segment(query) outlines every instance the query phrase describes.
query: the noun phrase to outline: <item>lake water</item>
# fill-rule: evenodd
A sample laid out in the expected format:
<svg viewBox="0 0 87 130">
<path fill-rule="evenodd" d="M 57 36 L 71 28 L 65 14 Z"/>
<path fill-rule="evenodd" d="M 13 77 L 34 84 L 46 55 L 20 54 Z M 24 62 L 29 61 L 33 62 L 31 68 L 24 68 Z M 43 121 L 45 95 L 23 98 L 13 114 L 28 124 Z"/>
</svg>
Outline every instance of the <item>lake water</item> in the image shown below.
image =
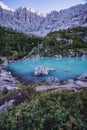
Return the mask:
<svg viewBox="0 0 87 130">
<path fill-rule="evenodd" d="M 55 77 L 59 79 L 61 81 L 62 81 L 78 77 L 79 76 L 84 73 L 87 73 L 87 58 L 40 58 L 36 59 L 33 59 L 21 61 L 17 61 L 15 62 L 9 63 L 8 68 L 8 70 L 12 72 L 13 74 L 22 79 L 23 77 L 23 79 L 28 81 L 28 80 L 33 82 L 38 81 L 46 81 L 48 77 Z M 55 71 L 51 71 L 47 76 L 34 76 L 34 72 L 36 67 L 42 65 L 47 66 L 47 67 L 55 69 Z"/>
</svg>

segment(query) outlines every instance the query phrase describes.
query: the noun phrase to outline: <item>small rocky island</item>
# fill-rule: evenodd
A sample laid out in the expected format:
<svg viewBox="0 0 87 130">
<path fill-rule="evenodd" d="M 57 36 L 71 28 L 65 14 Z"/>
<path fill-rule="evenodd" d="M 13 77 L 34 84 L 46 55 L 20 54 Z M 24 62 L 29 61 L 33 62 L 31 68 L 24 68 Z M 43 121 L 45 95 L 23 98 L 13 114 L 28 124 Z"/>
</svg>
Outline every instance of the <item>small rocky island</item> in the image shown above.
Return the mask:
<svg viewBox="0 0 87 130">
<path fill-rule="evenodd" d="M 49 68 L 45 66 L 37 66 L 35 69 L 34 75 L 37 76 L 43 75 L 41 76 L 45 75 L 48 75 L 50 71 L 54 71 L 54 69 L 53 68 Z"/>
</svg>

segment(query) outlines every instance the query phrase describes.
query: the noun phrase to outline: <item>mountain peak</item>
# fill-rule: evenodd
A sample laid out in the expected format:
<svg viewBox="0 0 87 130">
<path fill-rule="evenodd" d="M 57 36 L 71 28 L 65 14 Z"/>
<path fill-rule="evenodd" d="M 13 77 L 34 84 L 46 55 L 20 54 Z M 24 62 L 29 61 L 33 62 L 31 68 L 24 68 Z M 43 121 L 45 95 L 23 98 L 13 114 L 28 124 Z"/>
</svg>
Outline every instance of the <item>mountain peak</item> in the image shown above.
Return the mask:
<svg viewBox="0 0 87 130">
<path fill-rule="evenodd" d="M 13 11 L 13 9 L 11 9 L 1 1 L 0 2 L 0 7 L 6 10 Z"/>
<path fill-rule="evenodd" d="M 31 7 L 27 7 L 27 11 L 28 10 L 33 13 L 35 13 L 35 10 Z"/>
<path fill-rule="evenodd" d="M 37 15 L 41 17 L 44 15 L 41 13 L 41 12 L 37 10 L 36 12 L 36 16 Z"/>
</svg>

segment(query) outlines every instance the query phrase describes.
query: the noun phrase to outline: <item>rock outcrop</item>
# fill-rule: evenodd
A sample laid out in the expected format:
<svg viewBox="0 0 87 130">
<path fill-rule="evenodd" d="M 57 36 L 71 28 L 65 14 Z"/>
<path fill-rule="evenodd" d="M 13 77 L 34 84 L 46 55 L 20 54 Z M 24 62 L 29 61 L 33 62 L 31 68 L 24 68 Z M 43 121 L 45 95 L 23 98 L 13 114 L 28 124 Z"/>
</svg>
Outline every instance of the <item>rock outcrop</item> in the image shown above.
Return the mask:
<svg viewBox="0 0 87 130">
<path fill-rule="evenodd" d="M 87 89 L 87 82 L 84 82 L 79 80 L 73 81 L 75 80 L 68 82 L 64 84 L 58 84 L 60 85 L 53 84 L 42 86 L 44 85 L 40 86 L 36 86 L 35 89 L 37 91 L 49 91 L 53 92 L 60 91 L 64 91 L 71 92 L 69 91 L 76 92 L 81 92 Z"/>
<path fill-rule="evenodd" d="M 83 81 L 87 81 L 87 73 L 84 74 L 77 78 L 78 79 Z"/>
<path fill-rule="evenodd" d="M 21 7 L 15 10 L 10 9 L 5 5 L 1 2 L 0 3 L 0 26 L 4 26 L 8 28 L 16 29 L 18 31 L 24 32 L 29 34 L 33 34 L 43 36 L 52 31 L 55 31 L 61 29 L 65 29 L 80 26 L 87 26 L 87 3 L 82 5 L 78 5 L 64 10 L 59 11 L 53 11 L 45 16 L 45 17 L 38 11 L 35 12 L 34 9 L 30 8 L 23 8 Z"/>
<path fill-rule="evenodd" d="M 47 79 L 47 83 L 57 85 L 61 84 L 59 82 L 59 79 L 54 77 L 50 77 Z"/>
<path fill-rule="evenodd" d="M 13 77 L 12 77 L 11 73 L 6 71 L 7 70 L 0 70 L 0 90 L 4 90 L 2 89 L 7 88 L 8 90 L 12 90 L 17 89 L 16 84 L 19 82 Z"/>
</svg>

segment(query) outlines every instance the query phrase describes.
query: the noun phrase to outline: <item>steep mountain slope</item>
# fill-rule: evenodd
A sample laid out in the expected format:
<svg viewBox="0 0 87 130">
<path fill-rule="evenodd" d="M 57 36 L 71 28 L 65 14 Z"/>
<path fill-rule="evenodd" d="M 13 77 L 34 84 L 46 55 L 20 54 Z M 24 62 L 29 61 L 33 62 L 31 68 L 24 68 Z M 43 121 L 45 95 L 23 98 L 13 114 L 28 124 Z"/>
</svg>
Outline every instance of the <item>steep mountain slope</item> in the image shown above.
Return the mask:
<svg viewBox="0 0 87 130">
<path fill-rule="evenodd" d="M 70 8 L 68 9 L 62 10 L 58 12 L 57 11 L 53 11 L 50 13 L 46 15 L 46 17 L 43 16 L 39 11 L 35 12 L 32 8 L 23 8 L 21 7 L 14 11 L 10 9 L 5 5 L 1 2 L 0 3 L 0 26 L 4 26 L 10 28 L 17 29 L 15 30 L 21 31 L 27 33 L 29 33 L 39 35 L 45 35 L 50 32 L 53 31 L 61 29 L 65 29 L 74 27 L 79 26 L 87 26 L 87 4 L 82 5 L 78 5 Z"/>
<path fill-rule="evenodd" d="M 62 29 L 73 28 L 71 27 L 80 26 L 87 26 L 87 4 L 83 5 L 79 5 L 72 7 L 68 9 L 63 10 L 59 11 L 61 12 L 53 11 L 49 14 L 47 14 L 44 24 L 46 29 L 50 30 L 51 31 Z"/>
</svg>

